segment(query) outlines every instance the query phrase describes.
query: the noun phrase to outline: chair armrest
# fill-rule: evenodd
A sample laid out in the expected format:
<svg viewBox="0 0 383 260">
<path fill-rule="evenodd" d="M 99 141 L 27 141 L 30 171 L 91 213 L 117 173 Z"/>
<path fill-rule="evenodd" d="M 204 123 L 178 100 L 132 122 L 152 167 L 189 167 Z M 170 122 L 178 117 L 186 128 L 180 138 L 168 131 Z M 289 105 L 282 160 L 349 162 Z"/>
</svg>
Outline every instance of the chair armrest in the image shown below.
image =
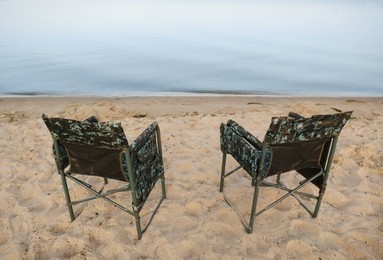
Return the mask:
<svg viewBox="0 0 383 260">
<path fill-rule="evenodd" d="M 250 133 L 233 120 L 229 120 L 227 124 L 227 125 L 231 127 L 243 137 L 251 144 L 257 148 L 261 149 L 262 145 L 262 142 L 260 141 Z"/>
<path fill-rule="evenodd" d="M 140 150 L 146 144 L 148 140 L 152 137 L 156 138 L 155 132 L 158 131 L 159 133 L 159 127 L 157 122 L 153 122 L 150 126 L 145 129 L 131 144 L 130 146 L 131 150 L 136 152 Z"/>
<path fill-rule="evenodd" d="M 243 128 L 233 121 L 229 120 L 227 124 L 221 124 L 221 128 L 220 130 L 221 134 L 220 138 L 221 144 L 221 148 L 222 152 L 226 153 L 231 154 L 236 161 L 253 177 L 254 175 L 260 173 L 262 177 L 266 175 L 269 169 L 271 157 L 271 153 L 269 148 L 266 148 L 265 160 L 262 172 L 258 172 L 259 165 L 261 160 L 262 150 L 262 143 L 255 137 L 248 132 Z"/>
<path fill-rule="evenodd" d="M 136 196 L 137 200 L 135 205 L 132 205 L 137 212 L 141 209 L 157 181 L 164 173 L 160 135 L 160 130 L 158 124 L 154 122 L 132 143 L 130 147 L 135 191 L 136 189 Z"/>
<path fill-rule="evenodd" d="M 246 133 L 246 132 L 241 131 L 245 129 L 239 127 L 239 125 L 235 125 L 235 121 L 229 121 L 228 124 L 221 124 L 220 131 L 220 137 L 221 149 L 223 153 L 231 154 L 236 161 L 253 177 L 257 173 L 261 150 L 259 146 L 252 144 L 254 140 L 245 138 L 245 136 L 239 132 Z"/>
</svg>

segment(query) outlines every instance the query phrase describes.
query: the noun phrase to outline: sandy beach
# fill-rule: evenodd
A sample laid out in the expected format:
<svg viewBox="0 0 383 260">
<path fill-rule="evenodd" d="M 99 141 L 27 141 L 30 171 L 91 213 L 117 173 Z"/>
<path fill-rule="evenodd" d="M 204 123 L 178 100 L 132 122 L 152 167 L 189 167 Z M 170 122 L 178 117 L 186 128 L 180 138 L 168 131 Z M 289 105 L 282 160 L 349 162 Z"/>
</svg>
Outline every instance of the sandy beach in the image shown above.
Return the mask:
<svg viewBox="0 0 383 260">
<path fill-rule="evenodd" d="M 0 259 L 358 259 L 383 259 L 383 98 L 327 98 L 228 96 L 196 96 L 192 97 L 128 97 L 124 98 L 58 97 L 28 97 L 0 98 L 0 179 L 0 228 Z M 314 220 L 292 197 L 256 218 L 253 234 L 247 234 L 241 223 L 237 214 L 225 201 L 219 187 L 222 154 L 219 142 L 219 125 L 231 118 L 262 140 L 273 116 L 284 116 L 293 111 L 307 117 L 316 114 L 327 114 L 353 110 L 353 115 L 341 133 L 325 196 L 318 217 Z M 161 130 L 165 169 L 167 196 L 142 239 L 138 241 L 133 217 L 101 200 L 92 201 L 75 207 L 76 220 L 71 223 L 66 205 L 60 177 L 57 173 L 51 148 L 52 139 L 41 118 L 42 113 L 55 117 L 62 117 L 82 120 L 92 115 L 96 116 L 102 121 L 120 121 L 130 143 L 151 123 L 157 121 Z M 236 203 L 246 219 L 249 217 L 252 194 L 251 180 L 243 170 L 225 180 L 225 194 Z M 157 184 L 142 212 L 142 223 L 146 223 L 160 195 L 161 187 Z M 262 188 L 260 203 L 264 205 L 284 193 Z M 70 185 L 78 196 L 88 194 L 83 188 Z M 235 160 L 228 160 L 229 166 L 236 167 Z"/>
</svg>

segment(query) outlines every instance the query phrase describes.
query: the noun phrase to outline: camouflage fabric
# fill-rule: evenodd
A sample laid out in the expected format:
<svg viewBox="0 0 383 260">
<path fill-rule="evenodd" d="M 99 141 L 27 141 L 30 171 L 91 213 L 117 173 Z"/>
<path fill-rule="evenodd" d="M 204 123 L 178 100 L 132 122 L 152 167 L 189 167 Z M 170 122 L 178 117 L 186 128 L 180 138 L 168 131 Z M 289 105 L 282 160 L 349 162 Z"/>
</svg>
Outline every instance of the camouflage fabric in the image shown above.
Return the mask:
<svg viewBox="0 0 383 260">
<path fill-rule="evenodd" d="M 115 150 L 121 150 L 128 147 L 128 142 L 120 123 L 104 122 L 82 122 L 70 119 L 56 118 L 49 118 L 43 115 L 43 119 L 51 133 L 61 142 L 59 146 L 60 154 L 63 158 L 60 162 L 60 167 L 69 162 L 66 151 L 61 151 L 61 146 L 65 150 L 64 144 L 79 144 L 89 146 L 94 146 L 98 148 L 103 148 Z M 154 122 L 131 144 L 130 149 L 133 172 L 135 183 L 137 202 L 133 207 L 137 212 L 141 209 L 155 184 L 164 172 L 162 158 L 157 147 L 156 131 L 159 129 L 158 124 Z M 128 169 L 125 154 L 123 151 L 121 154 L 121 165 L 122 171 L 128 179 Z"/>
<path fill-rule="evenodd" d="M 51 133 L 63 143 L 68 143 L 95 146 L 108 149 L 119 149 L 128 146 L 128 142 L 125 136 L 124 132 L 120 123 L 108 122 L 83 122 L 75 120 L 60 118 L 49 118 L 43 115 L 43 119 Z"/>
<path fill-rule="evenodd" d="M 69 164 L 69 160 L 67 152 L 64 145 L 59 141 L 58 140 L 59 153 L 60 157 L 58 159 L 58 163 L 60 168 L 64 170 Z M 83 121 L 84 122 L 98 122 L 97 118 L 95 116 L 91 116 Z M 55 157 L 56 159 L 56 151 L 54 147 L 54 145 L 52 145 L 52 150 Z"/>
<path fill-rule="evenodd" d="M 156 139 L 156 131 L 158 128 L 158 124 L 154 121 L 131 145 L 131 156 L 134 179 L 135 179 L 135 187 L 137 200 L 137 204 L 133 206 L 136 211 L 142 210 L 141 209 L 157 181 L 161 176 L 164 172 L 164 169 L 160 152 L 158 151 Z"/>
<path fill-rule="evenodd" d="M 231 154 L 244 169 L 252 176 L 257 175 L 258 167 L 260 162 L 262 150 L 261 149 L 262 143 L 252 135 L 234 121 L 229 120 L 227 124 L 221 124 L 220 132 L 221 132 L 220 138 L 221 146 L 221 150 L 226 153 Z M 265 158 L 265 167 L 261 174 L 265 175 L 270 163 L 270 158 L 271 154 L 269 149 L 267 148 Z"/>
<path fill-rule="evenodd" d="M 269 174 L 269 170 L 272 162 L 272 146 L 296 142 L 319 140 L 326 142 L 326 139 L 340 133 L 343 127 L 353 112 L 348 112 L 330 115 L 316 115 L 309 118 L 305 118 L 295 113 L 290 112 L 288 117 L 276 117 L 272 118 L 271 124 L 265 136 L 264 142 L 267 146 L 265 157 L 265 165 L 260 176 L 265 177 Z M 230 119 L 226 124 L 221 124 L 220 133 L 221 150 L 232 155 L 241 166 L 252 176 L 258 173 L 261 154 L 261 149 L 262 143 L 243 128 Z M 270 174 L 276 174 L 274 172 Z"/>
<path fill-rule="evenodd" d="M 261 149 L 262 143 L 255 137 L 238 124 L 232 120 L 228 120 L 227 125 L 229 126 L 235 131 L 243 137 L 252 145 L 257 148 Z"/>
<path fill-rule="evenodd" d="M 288 117 L 292 119 L 300 119 L 304 118 L 304 117 L 294 112 L 289 112 Z"/>
<path fill-rule="evenodd" d="M 331 115 L 315 115 L 310 118 L 296 117 L 273 117 L 269 128 L 265 136 L 264 142 L 271 144 L 277 144 L 317 139 L 320 139 L 333 136 L 340 133 L 343 127 L 353 112 L 345 112 Z"/>
</svg>

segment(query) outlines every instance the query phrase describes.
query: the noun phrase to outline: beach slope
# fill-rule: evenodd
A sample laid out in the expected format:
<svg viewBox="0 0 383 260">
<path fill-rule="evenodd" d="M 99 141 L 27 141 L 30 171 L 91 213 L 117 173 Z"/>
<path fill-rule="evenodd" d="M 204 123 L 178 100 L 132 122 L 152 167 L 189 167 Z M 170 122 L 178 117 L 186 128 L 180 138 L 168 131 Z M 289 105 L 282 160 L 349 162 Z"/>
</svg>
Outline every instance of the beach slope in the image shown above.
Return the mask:
<svg viewBox="0 0 383 260">
<path fill-rule="evenodd" d="M 2 201 L 0 205 L 0 259 L 141 259 L 351 259 L 380 259 L 383 255 L 383 134 L 383 98 L 300 98 L 233 96 L 189 97 L 76 98 L 72 97 L 50 97 L 0 98 L 0 197 Z M 253 234 L 247 234 L 242 225 L 236 212 L 228 206 L 219 190 L 220 169 L 222 155 L 219 142 L 219 124 L 231 118 L 262 140 L 273 116 L 285 116 L 290 110 L 308 117 L 314 114 L 327 114 L 353 110 L 353 115 L 341 133 L 325 196 L 318 217 L 314 220 L 293 198 L 285 200 L 256 219 Z M 102 121 L 120 121 L 130 143 L 151 123 L 157 121 L 161 129 L 165 168 L 167 196 L 142 239 L 138 241 L 133 217 L 102 201 L 92 201 L 86 204 L 75 206 L 76 221 L 70 222 L 60 178 L 57 173 L 51 149 L 52 139 L 41 118 L 42 113 L 55 117 L 63 117 L 82 120 L 94 114 Z M 240 171 L 225 180 L 225 193 L 236 205 L 245 218 L 249 218 L 252 193 L 251 181 L 244 171 Z M 142 212 L 142 223 L 146 223 L 161 193 L 161 187 L 157 184 Z M 260 196 L 262 206 L 284 193 L 262 188 Z M 75 196 L 87 195 L 86 191 L 71 185 Z M 227 167 L 236 167 L 235 161 L 229 158 Z M 130 197 L 125 197 L 126 202 L 130 204 Z"/>
</svg>

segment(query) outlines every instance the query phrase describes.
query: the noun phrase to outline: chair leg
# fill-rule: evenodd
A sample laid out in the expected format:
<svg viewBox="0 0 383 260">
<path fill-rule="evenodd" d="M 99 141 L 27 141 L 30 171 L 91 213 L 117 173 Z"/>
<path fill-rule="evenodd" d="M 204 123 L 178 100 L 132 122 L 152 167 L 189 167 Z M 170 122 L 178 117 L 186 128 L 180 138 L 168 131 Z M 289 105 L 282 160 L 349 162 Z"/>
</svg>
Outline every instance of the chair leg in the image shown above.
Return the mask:
<svg viewBox="0 0 383 260">
<path fill-rule="evenodd" d="M 277 179 L 276 183 L 280 185 L 281 183 L 280 179 L 281 181 L 281 173 L 278 173 L 277 178 Z"/>
<path fill-rule="evenodd" d="M 138 211 L 134 211 L 135 220 L 136 222 L 136 226 L 138 238 L 138 240 L 141 240 L 142 236 L 142 231 L 141 226 L 139 213 Z"/>
<path fill-rule="evenodd" d="M 260 183 L 260 178 L 258 178 L 255 184 L 254 191 L 252 207 L 251 212 L 249 226 L 246 231 L 249 233 L 251 233 L 253 232 L 253 228 L 256 211 L 257 206 L 257 202 L 259 193 Z"/>
<path fill-rule="evenodd" d="M 161 178 L 162 194 L 163 198 L 166 198 L 166 189 L 165 180 L 164 173 L 162 173 Z"/>
<path fill-rule="evenodd" d="M 317 201 L 315 209 L 313 214 L 312 215 L 313 218 L 316 218 L 318 215 L 321 204 L 321 202 L 323 198 L 325 191 L 325 184 L 322 184 L 322 188 L 321 186 L 319 194 Z"/>
<path fill-rule="evenodd" d="M 335 136 L 332 141 L 330 152 L 326 167 L 325 172 L 323 178 L 323 182 L 321 187 L 320 188 L 318 200 L 316 206 L 316 207 L 312 216 L 314 218 L 316 218 L 319 212 L 319 211 L 321 204 L 322 199 L 324 195 L 326 189 L 327 183 L 328 178 L 334 156 L 338 138 L 338 136 Z"/>
<path fill-rule="evenodd" d="M 218 191 L 222 192 L 223 190 L 224 184 L 224 180 L 226 160 L 226 154 L 227 153 L 223 152 L 222 163 L 221 173 L 220 182 L 220 190 Z"/>
<path fill-rule="evenodd" d="M 75 218 L 73 208 L 71 204 L 71 201 L 69 192 L 67 183 L 66 178 L 64 173 L 60 173 L 62 181 L 62 183 L 66 200 L 67 203 L 66 204 L 68 208 L 71 220 L 72 221 L 74 221 Z"/>
</svg>

